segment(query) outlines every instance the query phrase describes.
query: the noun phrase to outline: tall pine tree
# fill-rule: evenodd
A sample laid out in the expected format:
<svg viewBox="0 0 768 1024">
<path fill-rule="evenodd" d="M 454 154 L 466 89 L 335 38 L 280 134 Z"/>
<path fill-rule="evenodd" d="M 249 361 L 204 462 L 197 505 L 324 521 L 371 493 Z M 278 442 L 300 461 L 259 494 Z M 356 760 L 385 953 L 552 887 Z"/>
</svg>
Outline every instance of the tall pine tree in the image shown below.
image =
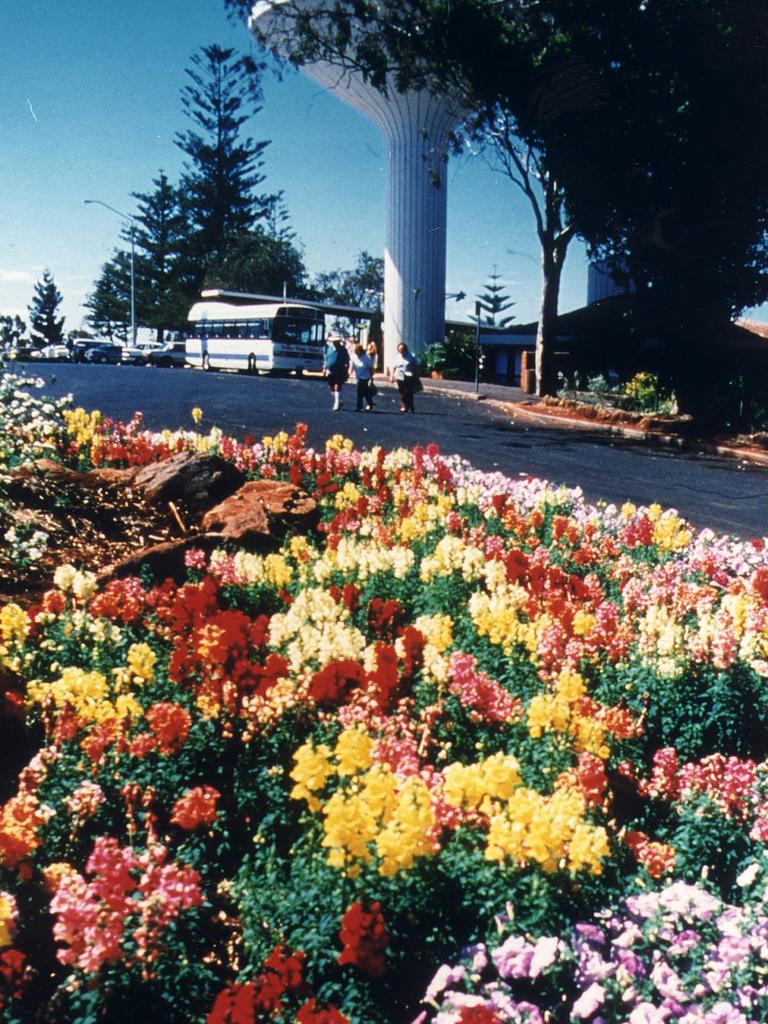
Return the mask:
<svg viewBox="0 0 768 1024">
<path fill-rule="evenodd" d="M 514 320 L 514 315 L 500 316 L 515 304 L 504 291 L 503 286 L 500 282 L 500 276 L 496 271 L 495 266 L 485 286 L 485 291 L 477 297 L 480 303 L 481 310 L 486 314 L 480 318 L 481 323 L 494 326 L 505 327 Z"/>
<path fill-rule="evenodd" d="M 195 53 L 187 72 L 190 81 L 182 91 L 183 109 L 194 127 L 176 136 L 176 143 L 188 158 L 180 186 L 183 210 L 187 218 L 190 235 L 187 251 L 191 263 L 188 274 L 188 290 L 194 293 L 203 281 L 206 264 L 220 262 L 226 255 L 226 249 L 233 239 L 248 233 L 271 209 L 271 197 L 255 191 L 264 180 L 262 155 L 269 141 L 256 142 L 241 133 L 241 129 L 251 115 L 260 111 L 259 79 L 253 68 L 247 68 L 232 50 L 212 44 Z"/>
<path fill-rule="evenodd" d="M 94 291 L 88 296 L 84 304 L 89 311 L 87 320 L 96 333 L 112 340 L 116 337 L 121 340 L 127 340 L 130 317 L 130 255 L 118 249 L 111 261 L 103 265 L 99 279 L 95 283 Z"/>
<path fill-rule="evenodd" d="M 32 327 L 38 334 L 37 340 L 43 339 L 46 344 L 62 343 L 63 331 L 64 318 L 57 317 L 57 312 L 62 301 L 62 297 L 55 284 L 50 269 L 45 269 L 41 280 L 36 283 L 32 302 L 28 308 Z"/>
<path fill-rule="evenodd" d="M 184 247 L 185 221 L 180 209 L 179 194 L 164 172 L 160 171 L 159 176 L 153 180 L 154 190 L 146 193 L 132 193 L 138 204 L 138 212 L 134 219 L 136 258 L 135 264 L 137 320 L 141 324 L 155 329 L 160 341 L 165 331 L 183 329 L 186 319 L 187 301 L 181 289 L 181 257 Z"/>
</svg>

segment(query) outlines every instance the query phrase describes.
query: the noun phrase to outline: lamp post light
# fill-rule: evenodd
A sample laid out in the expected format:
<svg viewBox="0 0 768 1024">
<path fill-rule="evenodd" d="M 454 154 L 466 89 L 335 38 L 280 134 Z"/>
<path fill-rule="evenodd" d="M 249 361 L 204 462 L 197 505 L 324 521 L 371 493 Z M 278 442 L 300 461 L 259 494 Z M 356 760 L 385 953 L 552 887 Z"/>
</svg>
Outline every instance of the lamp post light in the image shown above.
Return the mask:
<svg viewBox="0 0 768 1024">
<path fill-rule="evenodd" d="M 130 307 L 132 344 L 135 348 L 137 337 L 135 290 L 135 218 L 131 215 L 125 213 L 102 201 L 93 199 L 85 199 L 84 203 L 88 205 L 101 205 L 130 223 L 131 254 L 130 259 Z"/>
</svg>

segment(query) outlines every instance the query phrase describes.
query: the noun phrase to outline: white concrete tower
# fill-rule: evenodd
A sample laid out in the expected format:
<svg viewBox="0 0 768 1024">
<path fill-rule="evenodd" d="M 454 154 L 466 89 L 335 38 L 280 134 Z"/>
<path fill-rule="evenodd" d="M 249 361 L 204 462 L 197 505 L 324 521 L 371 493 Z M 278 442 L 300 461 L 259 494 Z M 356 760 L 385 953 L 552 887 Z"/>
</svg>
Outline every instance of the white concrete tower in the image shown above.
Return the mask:
<svg viewBox="0 0 768 1024">
<path fill-rule="evenodd" d="M 385 94 L 364 81 L 361 76 L 324 61 L 302 65 L 301 71 L 373 121 L 385 137 L 388 151 L 385 252 L 384 331 L 385 366 L 391 365 L 398 345 L 402 340 L 417 354 L 431 344 L 444 341 L 445 327 L 446 235 L 447 207 L 446 175 L 448 138 L 459 118 L 444 96 L 436 96 L 427 91 L 399 91 L 392 85 Z M 289 30 L 290 18 L 283 23 L 277 5 L 264 0 L 254 5 L 250 25 L 280 52 L 280 35 Z M 300 0 L 302 5 L 311 6 L 314 0 Z"/>
</svg>

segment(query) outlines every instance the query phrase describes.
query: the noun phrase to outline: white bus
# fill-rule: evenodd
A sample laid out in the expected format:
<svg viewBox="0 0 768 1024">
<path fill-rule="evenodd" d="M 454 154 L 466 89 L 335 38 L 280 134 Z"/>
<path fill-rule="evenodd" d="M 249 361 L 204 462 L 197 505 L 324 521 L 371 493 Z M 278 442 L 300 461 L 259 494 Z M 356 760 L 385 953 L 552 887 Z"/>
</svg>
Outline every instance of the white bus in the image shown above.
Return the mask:
<svg viewBox="0 0 768 1024">
<path fill-rule="evenodd" d="M 241 370 L 250 372 L 293 371 L 299 376 L 304 370 L 322 372 L 325 346 L 325 324 L 323 311 L 313 306 L 292 302 L 247 304 L 216 301 L 204 301 L 194 304 L 188 316 L 191 325 L 190 336 L 186 342 L 186 360 L 190 365 L 208 370 L 215 369 Z"/>
</svg>

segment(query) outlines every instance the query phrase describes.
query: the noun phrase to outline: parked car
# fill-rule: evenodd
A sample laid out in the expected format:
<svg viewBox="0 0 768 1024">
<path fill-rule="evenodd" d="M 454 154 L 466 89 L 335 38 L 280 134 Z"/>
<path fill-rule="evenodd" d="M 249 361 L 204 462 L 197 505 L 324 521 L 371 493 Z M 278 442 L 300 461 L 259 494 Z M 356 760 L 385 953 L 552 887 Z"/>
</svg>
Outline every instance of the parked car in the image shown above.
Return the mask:
<svg viewBox="0 0 768 1024">
<path fill-rule="evenodd" d="M 71 356 L 73 362 L 82 362 L 86 361 L 86 354 L 90 349 L 112 343 L 102 338 L 97 339 L 78 339 L 73 342 Z"/>
<path fill-rule="evenodd" d="M 122 362 L 129 365 L 146 365 L 149 355 L 163 347 L 161 343 L 155 342 L 139 342 L 135 346 L 129 345 L 124 346 L 122 352 Z"/>
<path fill-rule="evenodd" d="M 38 350 L 34 350 L 32 354 L 34 358 L 52 361 L 68 361 L 71 357 L 70 349 L 65 344 L 51 344 Z"/>
<path fill-rule="evenodd" d="M 163 344 L 161 348 L 151 351 L 147 357 L 147 364 L 160 367 L 183 367 L 186 362 L 186 342 L 182 341 L 176 341 Z"/>
<path fill-rule="evenodd" d="M 12 361 L 26 361 L 32 359 L 34 350 L 31 346 L 25 345 L 19 345 L 6 350 L 5 358 Z"/>
<path fill-rule="evenodd" d="M 123 347 L 115 344 L 107 343 L 88 347 L 85 351 L 85 361 L 90 363 L 113 364 L 120 364 L 122 360 Z"/>
</svg>

